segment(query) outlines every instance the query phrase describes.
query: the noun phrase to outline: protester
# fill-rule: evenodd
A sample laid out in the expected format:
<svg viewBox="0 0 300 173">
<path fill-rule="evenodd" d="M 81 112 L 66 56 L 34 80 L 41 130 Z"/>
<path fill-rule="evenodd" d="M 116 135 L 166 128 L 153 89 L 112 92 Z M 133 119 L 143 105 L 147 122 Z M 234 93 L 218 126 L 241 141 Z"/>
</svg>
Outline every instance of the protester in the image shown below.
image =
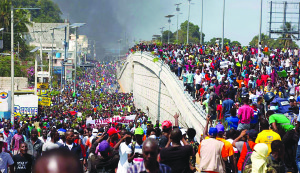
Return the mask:
<svg viewBox="0 0 300 173">
<path fill-rule="evenodd" d="M 22 143 L 21 145 L 20 143 L 20 153 L 14 156 L 13 155 L 14 165 L 14 169 L 16 173 L 31 173 L 32 168 L 33 164 L 33 156 L 28 154 L 27 155 L 28 148 L 26 143 Z"/>
</svg>

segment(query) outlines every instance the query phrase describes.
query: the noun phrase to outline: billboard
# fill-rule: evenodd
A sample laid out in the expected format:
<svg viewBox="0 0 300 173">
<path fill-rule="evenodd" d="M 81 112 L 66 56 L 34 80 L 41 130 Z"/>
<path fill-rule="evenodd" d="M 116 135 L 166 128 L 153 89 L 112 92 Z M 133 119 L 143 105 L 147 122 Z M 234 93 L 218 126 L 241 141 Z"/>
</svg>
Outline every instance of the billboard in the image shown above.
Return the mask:
<svg viewBox="0 0 300 173">
<path fill-rule="evenodd" d="M 14 98 L 14 112 L 15 116 L 23 116 L 27 115 L 30 117 L 38 114 L 38 96 L 34 95 L 15 95 Z"/>
<path fill-rule="evenodd" d="M 38 113 L 38 96 L 34 95 L 14 95 L 14 112 L 15 116 L 22 116 L 27 115 L 30 117 L 33 115 L 37 115 Z M 0 91 L 0 118 L 2 118 L 9 119 L 11 114 L 11 92 L 9 91 Z"/>
<path fill-rule="evenodd" d="M 38 104 L 42 106 L 50 106 L 51 104 L 51 98 L 47 97 L 38 97 Z"/>
<path fill-rule="evenodd" d="M 0 91 L 0 118 L 4 118 L 6 119 L 10 118 L 10 112 L 11 98 L 10 93 L 11 95 L 10 91 Z"/>
</svg>

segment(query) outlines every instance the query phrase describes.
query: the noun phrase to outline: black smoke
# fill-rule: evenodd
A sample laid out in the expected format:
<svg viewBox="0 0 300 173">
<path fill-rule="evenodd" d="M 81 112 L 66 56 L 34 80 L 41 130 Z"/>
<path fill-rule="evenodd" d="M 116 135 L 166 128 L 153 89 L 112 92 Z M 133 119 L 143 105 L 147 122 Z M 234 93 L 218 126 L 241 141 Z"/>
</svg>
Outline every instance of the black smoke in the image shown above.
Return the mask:
<svg viewBox="0 0 300 173">
<path fill-rule="evenodd" d="M 135 41 L 144 40 L 150 40 L 153 34 L 159 34 L 159 27 L 167 23 L 167 19 L 164 18 L 164 16 L 175 11 L 174 0 L 54 0 L 59 6 L 64 14 L 62 18 L 69 18 L 71 23 L 86 23 L 86 26 L 79 29 L 79 33 L 82 34 L 87 35 L 90 40 L 97 40 L 96 49 L 97 47 L 97 56 L 103 54 L 101 47 L 102 48 L 118 49 L 118 44 L 117 40 L 122 39 L 122 48 L 125 44 L 125 33 L 128 40 L 128 45 L 133 45 Z"/>
</svg>

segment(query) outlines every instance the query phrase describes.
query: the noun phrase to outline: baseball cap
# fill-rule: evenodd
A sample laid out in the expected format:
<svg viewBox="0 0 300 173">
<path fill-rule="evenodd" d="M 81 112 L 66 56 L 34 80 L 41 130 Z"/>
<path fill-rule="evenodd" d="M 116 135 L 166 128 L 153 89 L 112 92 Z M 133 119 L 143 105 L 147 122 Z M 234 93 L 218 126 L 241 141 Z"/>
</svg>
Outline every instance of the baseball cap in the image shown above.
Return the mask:
<svg viewBox="0 0 300 173">
<path fill-rule="evenodd" d="M 93 129 L 92 133 L 98 133 L 98 129 Z"/>
<path fill-rule="evenodd" d="M 110 128 L 107 132 L 109 136 L 110 136 L 114 134 L 119 132 L 114 128 Z M 98 131 L 97 130 L 97 132 L 98 132 Z"/>
<path fill-rule="evenodd" d="M 211 127 L 209 130 L 209 135 L 212 136 L 216 136 L 218 132 L 217 128 Z"/>
<path fill-rule="evenodd" d="M 245 133 L 252 139 L 256 139 L 258 133 L 257 132 L 255 129 L 250 129 L 252 130 L 249 130 Z"/>
<path fill-rule="evenodd" d="M 172 123 L 168 120 L 166 120 L 162 122 L 162 128 L 168 128 L 172 127 Z"/>
<path fill-rule="evenodd" d="M 135 135 L 143 135 L 144 134 L 144 130 L 140 127 L 138 128 L 136 128 L 134 134 Z"/>
<path fill-rule="evenodd" d="M 224 126 L 223 125 L 219 123 L 219 124 L 216 125 L 216 128 L 219 134 L 219 132 L 224 132 Z"/>
<path fill-rule="evenodd" d="M 105 140 L 103 140 L 99 145 L 98 151 L 101 152 L 107 151 L 111 148 L 110 147 L 109 143 Z"/>
</svg>

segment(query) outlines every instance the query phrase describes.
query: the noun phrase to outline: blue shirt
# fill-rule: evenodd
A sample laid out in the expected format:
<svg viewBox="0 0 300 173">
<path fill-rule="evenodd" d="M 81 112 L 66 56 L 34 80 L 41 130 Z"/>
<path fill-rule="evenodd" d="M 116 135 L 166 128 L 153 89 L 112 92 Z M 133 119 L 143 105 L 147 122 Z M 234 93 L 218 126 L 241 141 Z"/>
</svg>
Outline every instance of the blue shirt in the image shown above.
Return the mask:
<svg viewBox="0 0 300 173">
<path fill-rule="evenodd" d="M 237 130 L 239 120 L 237 116 L 232 117 L 232 116 L 229 117 L 224 120 L 228 123 L 228 126 L 230 129 L 233 128 L 236 130 Z"/>
<path fill-rule="evenodd" d="M 234 103 L 234 101 L 230 99 L 227 99 L 223 101 L 222 106 L 224 110 L 224 114 L 225 118 L 226 116 L 230 116 L 230 110 L 232 107 Z"/>
</svg>

